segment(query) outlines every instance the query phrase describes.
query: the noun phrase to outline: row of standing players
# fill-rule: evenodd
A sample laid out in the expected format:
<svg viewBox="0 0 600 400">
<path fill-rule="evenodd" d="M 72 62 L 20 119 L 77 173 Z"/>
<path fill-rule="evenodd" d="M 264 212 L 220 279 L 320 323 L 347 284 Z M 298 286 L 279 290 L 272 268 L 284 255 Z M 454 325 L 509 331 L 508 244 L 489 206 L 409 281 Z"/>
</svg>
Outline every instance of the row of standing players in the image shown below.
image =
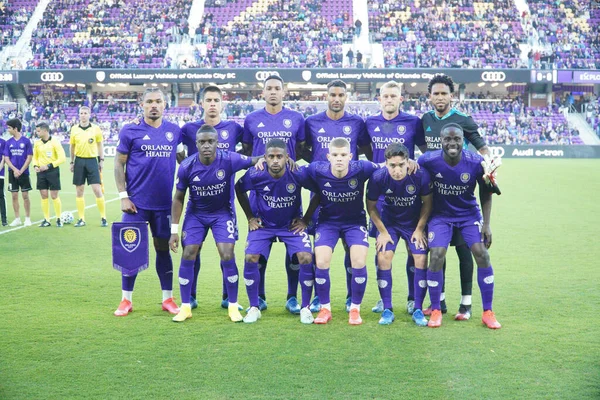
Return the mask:
<svg viewBox="0 0 600 400">
<path fill-rule="evenodd" d="M 123 221 L 149 221 L 156 252 L 156 267 L 163 293 L 163 310 L 174 314 L 176 323 L 191 318 L 196 303 L 196 285 L 200 267 L 199 254 L 209 228 L 215 237 L 223 275 L 223 303 L 232 321 L 257 322 L 266 306 L 263 276 L 273 240 L 284 241 L 287 247 L 288 299 L 285 307 L 304 323 L 328 323 L 331 319 L 329 267 L 335 245 L 341 237 L 346 253 L 349 324 L 361 324 L 360 307 L 366 286 L 368 237 L 363 199 L 365 182 L 369 179 L 367 205 L 377 236 L 377 280 L 382 299 L 374 309 L 382 312 L 380 324 L 393 323 L 391 263 L 398 240 L 403 239 L 410 250 L 407 265 L 409 296 L 407 307 L 417 325 L 440 326 L 445 311 L 443 286 L 446 249 L 453 238 L 460 249 L 462 297 L 457 319 L 468 320 L 471 315 L 471 292 L 473 267 L 471 250 L 476 260 L 484 310 L 481 321 L 491 329 L 501 328 L 492 310 L 494 278 L 487 248 L 492 243 L 490 226 L 491 194 L 484 180 L 489 177 L 489 159 L 462 149 L 466 140 L 486 156 L 488 151 L 472 119 L 450 107 L 455 85 L 447 75 L 436 75 L 428 84 L 433 110 L 419 118 L 399 112 L 401 97 L 398 83 L 386 82 L 380 91 L 381 113 L 366 120 L 345 112 L 346 84 L 338 80 L 328 83 L 328 110 L 305 119 L 300 114 L 283 107 L 284 83 L 277 75 L 266 78 L 263 91 L 266 107 L 247 116 L 243 128 L 231 121 L 221 121 L 222 91 L 216 86 L 205 87 L 202 98 L 204 119 L 180 128 L 161 119 L 165 106 L 162 92 L 148 88 L 143 97 L 144 120 L 139 124 L 126 125 L 121 132 L 115 163 L 115 179 L 121 202 Z M 233 253 L 237 236 L 233 188 L 248 219 L 249 228 L 243 277 L 251 304 L 244 318 L 237 300 L 239 276 Z M 183 251 L 179 274 L 182 304 L 179 308 L 172 297 L 172 262 L 169 250 L 179 249 L 179 223 L 187 190 L 190 195 L 181 235 Z M 122 300 L 114 315 L 126 317 L 132 310 L 132 295 L 136 274 L 122 276 Z M 304 216 L 300 203 L 300 187 L 308 188 L 314 195 Z M 258 163 L 261 168 L 252 168 L 233 186 L 235 173 Z M 314 254 L 307 232 L 314 213 Z M 171 198 L 177 159 L 182 161 L 178 172 L 175 197 Z M 422 311 L 422 301 L 428 288 L 432 307 Z M 311 164 L 297 169 L 292 160 L 303 158 Z M 479 184 L 482 208 L 477 205 L 473 189 Z M 425 153 L 417 163 L 413 161 L 415 146 Z M 243 155 L 232 151 L 241 140 Z M 302 290 L 301 306 L 297 302 L 298 283 Z M 188 158 L 182 150 L 180 143 L 187 145 Z M 361 152 L 369 161 L 357 161 Z M 311 303 L 313 287 L 316 295 Z M 423 314 L 431 314 L 429 322 Z"/>
</svg>

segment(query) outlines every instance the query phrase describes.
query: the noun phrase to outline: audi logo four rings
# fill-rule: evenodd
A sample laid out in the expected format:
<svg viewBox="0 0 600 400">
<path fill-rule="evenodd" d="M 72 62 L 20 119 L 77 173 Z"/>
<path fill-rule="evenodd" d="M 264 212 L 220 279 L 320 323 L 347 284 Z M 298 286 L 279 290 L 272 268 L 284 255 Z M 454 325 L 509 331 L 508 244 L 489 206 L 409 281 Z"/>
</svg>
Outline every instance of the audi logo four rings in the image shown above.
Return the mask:
<svg viewBox="0 0 600 400">
<path fill-rule="evenodd" d="M 264 81 L 266 78 L 273 75 L 280 76 L 279 72 L 277 71 L 257 71 L 255 75 L 256 80 L 260 82 Z"/>
<path fill-rule="evenodd" d="M 59 72 L 43 72 L 40 77 L 41 81 L 46 82 L 60 82 L 64 80 L 64 76 L 63 73 Z"/>
<path fill-rule="evenodd" d="M 502 82 L 506 80 L 506 75 L 504 72 L 500 71 L 486 71 L 481 74 L 481 77 L 482 81 L 487 82 Z"/>
</svg>

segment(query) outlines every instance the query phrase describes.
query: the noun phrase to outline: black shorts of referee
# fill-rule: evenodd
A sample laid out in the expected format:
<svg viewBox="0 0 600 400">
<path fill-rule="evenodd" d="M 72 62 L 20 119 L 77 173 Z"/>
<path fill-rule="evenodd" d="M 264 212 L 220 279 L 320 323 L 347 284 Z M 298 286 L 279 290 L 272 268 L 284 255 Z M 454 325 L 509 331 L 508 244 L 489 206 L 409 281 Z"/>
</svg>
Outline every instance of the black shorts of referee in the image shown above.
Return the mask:
<svg viewBox="0 0 600 400">
<path fill-rule="evenodd" d="M 73 178 L 73 185 L 80 186 L 85 184 L 87 179 L 88 185 L 101 183 L 99 167 L 98 161 L 96 157 L 92 158 L 87 158 L 75 157 L 74 163 Z"/>
</svg>

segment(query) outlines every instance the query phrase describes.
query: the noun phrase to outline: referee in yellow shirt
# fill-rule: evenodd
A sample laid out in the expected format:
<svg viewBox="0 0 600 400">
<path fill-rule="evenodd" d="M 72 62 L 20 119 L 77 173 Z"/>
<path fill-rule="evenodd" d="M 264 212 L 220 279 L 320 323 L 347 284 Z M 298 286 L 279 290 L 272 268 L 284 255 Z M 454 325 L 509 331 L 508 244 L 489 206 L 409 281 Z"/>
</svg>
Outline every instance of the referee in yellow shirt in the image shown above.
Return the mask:
<svg viewBox="0 0 600 400">
<path fill-rule="evenodd" d="M 60 142 L 50 136 L 50 129 L 48 123 L 42 122 L 36 125 L 36 134 L 41 139 L 34 143 L 32 164 L 37 175 L 37 189 L 40 191 L 41 197 L 42 210 L 44 215 L 44 221 L 38 226 L 43 227 L 50 227 L 50 215 L 48 190 L 52 199 L 57 220 L 56 227 L 62 227 L 61 214 L 61 201 L 58 195 L 60 188 L 61 190 L 59 165 L 65 162 L 66 158 L 64 150 Z"/>
<path fill-rule="evenodd" d="M 79 110 L 79 124 L 72 127 L 70 134 L 70 152 L 71 164 L 70 168 L 73 175 L 73 183 L 76 187 L 76 204 L 79 216 L 78 222 L 73 226 L 78 227 L 83 227 L 86 225 L 85 214 L 84 186 L 87 180 L 88 185 L 91 185 L 96 198 L 96 203 L 101 216 L 101 226 L 105 227 L 108 226 L 106 218 L 105 201 L 101 186 L 101 178 L 100 174 L 103 167 L 103 137 L 99 126 L 90 123 L 90 108 L 86 106 L 82 106 Z"/>
</svg>

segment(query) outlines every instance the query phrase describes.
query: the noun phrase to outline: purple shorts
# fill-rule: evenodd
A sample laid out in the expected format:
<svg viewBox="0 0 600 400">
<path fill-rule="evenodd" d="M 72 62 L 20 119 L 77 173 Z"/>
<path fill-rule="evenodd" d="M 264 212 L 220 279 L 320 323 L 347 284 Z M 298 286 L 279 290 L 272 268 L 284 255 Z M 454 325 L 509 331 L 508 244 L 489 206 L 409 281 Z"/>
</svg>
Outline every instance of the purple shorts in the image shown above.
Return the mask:
<svg viewBox="0 0 600 400">
<path fill-rule="evenodd" d="M 368 232 L 366 226 L 357 224 L 355 223 L 349 224 L 320 223 L 316 226 L 315 243 L 315 247 L 320 246 L 327 246 L 334 250 L 339 239 L 342 238 L 349 248 L 354 245 L 359 245 L 369 247 Z"/>
<path fill-rule="evenodd" d="M 142 209 L 138 207 L 136 214 L 123 213 L 122 218 L 122 222 L 132 222 L 145 221 L 149 223 L 151 231 L 153 237 L 157 238 L 168 239 L 170 238 L 171 213 L 171 209 L 161 210 L 152 210 Z"/>
<path fill-rule="evenodd" d="M 428 240 L 430 248 L 437 247 L 442 247 L 447 248 L 451 241 L 455 229 L 460 232 L 469 248 L 470 248 L 476 243 L 482 243 L 481 232 L 481 228 L 483 223 L 480 219 L 476 218 L 467 219 L 462 221 L 454 222 L 449 222 L 442 219 L 433 217 L 428 224 Z"/>
<path fill-rule="evenodd" d="M 394 243 L 393 245 L 388 243 L 386 246 L 385 251 L 395 251 L 399 243 L 399 239 L 402 239 L 408 245 L 409 249 L 412 254 L 427 254 L 428 250 L 426 249 L 421 249 L 417 248 L 415 244 L 411 242 L 411 237 L 414 232 L 414 228 L 390 225 L 384 223 Z M 377 236 L 379 236 L 379 232 L 377 230 Z"/>
<path fill-rule="evenodd" d="M 211 230 L 216 243 L 235 243 L 237 240 L 237 229 L 234 217 L 230 212 L 223 212 L 206 215 L 200 215 L 192 212 L 188 212 L 185 217 L 182 230 L 182 246 L 193 245 L 199 245 L 203 243 L 206 238 L 209 229 Z"/>
<path fill-rule="evenodd" d="M 281 242 L 285 243 L 287 252 L 288 254 L 293 255 L 300 252 L 305 252 L 312 253 L 312 247 L 310 239 L 307 233 L 303 232 L 296 234 L 285 229 L 266 228 L 262 228 L 257 230 L 251 231 L 248 234 L 245 254 L 269 254 L 272 243 L 277 239 Z"/>
</svg>

